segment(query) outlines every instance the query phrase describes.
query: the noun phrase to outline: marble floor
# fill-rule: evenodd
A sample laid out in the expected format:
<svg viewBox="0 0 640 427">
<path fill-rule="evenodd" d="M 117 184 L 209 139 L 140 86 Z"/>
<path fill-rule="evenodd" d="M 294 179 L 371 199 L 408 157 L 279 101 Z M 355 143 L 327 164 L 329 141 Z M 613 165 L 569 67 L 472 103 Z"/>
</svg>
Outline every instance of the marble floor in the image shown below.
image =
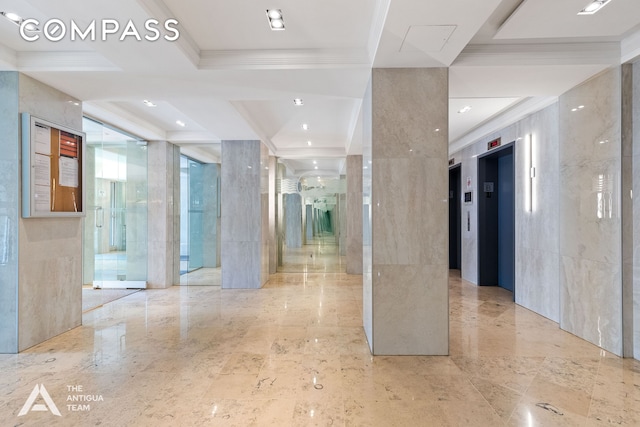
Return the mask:
<svg viewBox="0 0 640 427">
<path fill-rule="evenodd" d="M 332 273 L 346 273 L 346 261 L 345 257 L 339 255 L 339 247 L 336 241 L 336 236 L 330 235 L 321 237 L 316 237 L 312 240 L 310 240 L 300 248 L 289 248 L 285 246 L 283 249 L 283 265 L 278 267 L 278 272 Z"/>
<path fill-rule="evenodd" d="M 449 357 L 371 357 L 361 325 L 362 278 L 341 273 L 277 273 L 262 290 L 222 290 L 216 286 L 175 286 L 166 290 L 141 291 L 84 314 L 84 325 L 17 355 L 0 355 L 0 425 L 49 426 L 308 426 L 575 426 L 640 425 L 640 361 L 620 359 L 558 329 L 558 325 L 512 303 L 511 294 L 499 288 L 477 288 L 452 274 L 450 282 L 451 346 Z"/>
<path fill-rule="evenodd" d="M 115 300 L 129 295 L 136 292 L 140 291 L 140 289 L 95 289 L 91 286 L 83 286 L 82 293 L 82 312 L 84 312 L 95 309 Z"/>
</svg>

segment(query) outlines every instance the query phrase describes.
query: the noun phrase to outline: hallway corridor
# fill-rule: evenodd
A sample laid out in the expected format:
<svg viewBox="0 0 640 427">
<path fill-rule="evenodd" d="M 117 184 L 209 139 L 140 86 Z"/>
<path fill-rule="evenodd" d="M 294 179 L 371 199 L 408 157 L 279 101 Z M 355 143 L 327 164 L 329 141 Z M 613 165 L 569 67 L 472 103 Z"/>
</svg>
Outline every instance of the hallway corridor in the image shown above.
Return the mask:
<svg viewBox="0 0 640 427">
<path fill-rule="evenodd" d="M 0 425 L 38 425 L 171 426 L 175 425 L 266 426 L 457 426 L 546 426 L 636 425 L 640 424 L 640 362 L 617 358 L 584 341 L 558 329 L 558 325 L 514 304 L 508 291 L 497 288 L 478 288 L 461 280 L 453 272 L 450 281 L 450 357 L 371 357 L 362 328 L 362 277 L 337 273 L 315 274 L 278 273 L 260 290 L 222 290 L 216 286 L 175 286 L 169 289 L 141 291 L 84 314 L 84 325 L 17 355 L 0 355 Z M 17 417 L 36 384 L 43 384 L 62 415 L 32 411 Z M 77 395 L 89 396 L 89 401 L 73 402 Z"/>
</svg>

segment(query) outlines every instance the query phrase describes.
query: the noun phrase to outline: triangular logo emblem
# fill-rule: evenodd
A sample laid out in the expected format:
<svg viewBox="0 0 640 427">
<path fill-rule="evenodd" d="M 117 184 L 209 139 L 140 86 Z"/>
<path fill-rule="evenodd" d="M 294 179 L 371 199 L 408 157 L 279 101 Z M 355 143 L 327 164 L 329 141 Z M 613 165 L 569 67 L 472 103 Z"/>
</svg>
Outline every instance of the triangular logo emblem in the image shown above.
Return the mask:
<svg viewBox="0 0 640 427">
<path fill-rule="evenodd" d="M 36 384 L 33 390 L 19 413 L 18 416 L 22 416 L 26 415 L 30 411 L 42 412 L 51 411 L 51 413 L 57 416 L 62 416 L 43 384 Z M 41 396 L 45 403 L 43 404 L 37 404 L 35 403 L 38 396 Z"/>
</svg>

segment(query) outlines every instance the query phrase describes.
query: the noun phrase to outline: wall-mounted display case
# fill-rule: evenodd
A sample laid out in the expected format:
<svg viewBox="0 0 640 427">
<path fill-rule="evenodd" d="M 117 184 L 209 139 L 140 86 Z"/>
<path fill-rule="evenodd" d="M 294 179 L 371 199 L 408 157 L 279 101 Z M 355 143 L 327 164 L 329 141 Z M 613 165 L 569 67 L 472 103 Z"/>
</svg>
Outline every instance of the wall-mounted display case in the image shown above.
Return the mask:
<svg viewBox="0 0 640 427">
<path fill-rule="evenodd" d="M 69 128 L 23 113 L 22 120 L 22 218 L 45 217 L 73 217 L 84 216 L 84 157 L 86 138 L 83 132 Z"/>
</svg>

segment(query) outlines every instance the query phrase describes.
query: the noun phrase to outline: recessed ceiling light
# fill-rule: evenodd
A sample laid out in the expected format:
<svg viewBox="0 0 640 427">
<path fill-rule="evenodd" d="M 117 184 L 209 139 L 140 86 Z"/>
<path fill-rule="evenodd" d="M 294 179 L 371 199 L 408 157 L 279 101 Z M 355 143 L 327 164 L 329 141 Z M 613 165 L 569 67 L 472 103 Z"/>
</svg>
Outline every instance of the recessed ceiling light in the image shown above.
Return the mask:
<svg viewBox="0 0 640 427">
<path fill-rule="evenodd" d="M 180 120 L 177 120 L 176 123 L 177 124 L 182 127 L 185 127 L 186 125 L 186 123 Z"/>
<path fill-rule="evenodd" d="M 306 131 L 307 129 L 308 131 L 308 124 L 304 123 L 303 125 L 302 123 L 302 129 Z"/>
<path fill-rule="evenodd" d="M 312 142 L 311 141 L 307 141 L 308 146 L 311 146 L 312 144 Z"/>
<path fill-rule="evenodd" d="M 24 27 L 26 31 L 33 32 L 38 32 L 40 31 L 36 25 L 30 22 L 24 26 Z M 19 24 L 22 25 L 22 24 L 23 23 Z"/>
<path fill-rule="evenodd" d="M 584 107 L 584 105 L 580 105 L 579 107 L 578 105 L 578 109 L 583 109 Z"/>
<path fill-rule="evenodd" d="M 300 98 L 295 98 L 293 101 L 295 106 L 300 106 L 304 105 L 303 100 Z"/>
<path fill-rule="evenodd" d="M 277 9 L 269 9 L 271 10 L 267 10 L 267 14 L 270 19 L 282 19 L 282 15 L 281 10 Z"/>
<path fill-rule="evenodd" d="M 578 11 L 578 15 L 590 15 L 594 14 L 600 10 L 607 4 L 612 0 L 595 0 L 590 2 L 587 6 L 579 12 Z"/>
<path fill-rule="evenodd" d="M 315 160 L 313 160 L 313 164 L 316 165 L 317 163 L 317 161 Z"/>
<path fill-rule="evenodd" d="M 20 16 L 12 12 L 0 12 L 5 18 L 9 20 L 18 25 L 19 25 L 23 22 L 23 18 Z"/>
<path fill-rule="evenodd" d="M 146 106 L 151 107 L 155 107 L 158 105 L 148 100 L 144 100 L 143 102 Z"/>
<path fill-rule="evenodd" d="M 318 166 L 315 166 L 314 169 L 317 170 L 318 168 Z"/>
<path fill-rule="evenodd" d="M 268 19 L 271 30 L 284 30 L 285 28 L 282 12 L 280 9 L 267 9 L 266 12 Z"/>
<path fill-rule="evenodd" d="M 434 132 L 440 132 L 440 129 L 438 128 L 434 130 L 436 131 Z"/>
<path fill-rule="evenodd" d="M 465 106 L 460 110 L 459 109 L 458 113 L 463 114 L 471 110 L 472 107 L 470 106 Z"/>
</svg>

